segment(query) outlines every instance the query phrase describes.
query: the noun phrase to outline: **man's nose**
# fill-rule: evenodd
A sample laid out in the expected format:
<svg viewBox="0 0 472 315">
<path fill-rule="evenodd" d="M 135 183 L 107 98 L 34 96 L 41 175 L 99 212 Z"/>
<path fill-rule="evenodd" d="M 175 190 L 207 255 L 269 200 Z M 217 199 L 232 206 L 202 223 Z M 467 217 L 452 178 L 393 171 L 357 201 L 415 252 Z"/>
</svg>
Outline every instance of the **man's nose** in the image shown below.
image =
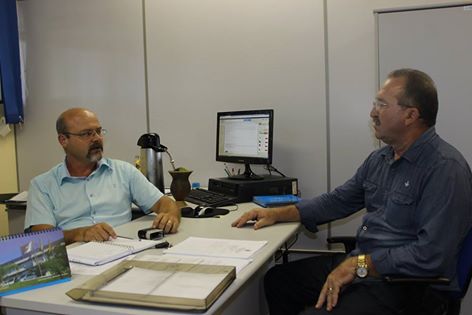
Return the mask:
<svg viewBox="0 0 472 315">
<path fill-rule="evenodd" d="M 370 117 L 373 118 L 378 116 L 378 113 L 375 106 L 372 106 L 370 113 Z"/>
</svg>

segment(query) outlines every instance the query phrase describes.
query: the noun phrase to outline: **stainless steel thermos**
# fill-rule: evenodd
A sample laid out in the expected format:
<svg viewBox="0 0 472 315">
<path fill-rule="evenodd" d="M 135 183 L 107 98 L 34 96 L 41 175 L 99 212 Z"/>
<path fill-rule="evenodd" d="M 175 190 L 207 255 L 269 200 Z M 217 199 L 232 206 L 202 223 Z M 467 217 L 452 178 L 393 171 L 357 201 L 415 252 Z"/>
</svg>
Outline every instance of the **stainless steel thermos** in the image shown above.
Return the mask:
<svg viewBox="0 0 472 315">
<path fill-rule="evenodd" d="M 162 159 L 162 152 L 166 152 L 167 148 L 163 145 L 161 145 L 159 135 L 155 133 L 148 133 L 142 135 L 139 139 L 137 143 L 141 148 L 140 151 L 140 169 L 141 171 L 151 183 L 155 185 L 160 191 L 164 193 L 164 177 Z"/>
</svg>

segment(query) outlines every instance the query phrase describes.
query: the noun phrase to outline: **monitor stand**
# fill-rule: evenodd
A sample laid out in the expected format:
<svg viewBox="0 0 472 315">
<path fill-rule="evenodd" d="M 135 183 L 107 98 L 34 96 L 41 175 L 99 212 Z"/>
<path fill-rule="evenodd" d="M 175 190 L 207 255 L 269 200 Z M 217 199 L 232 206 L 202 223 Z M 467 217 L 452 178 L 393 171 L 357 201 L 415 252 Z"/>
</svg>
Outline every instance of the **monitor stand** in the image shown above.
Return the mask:
<svg viewBox="0 0 472 315">
<path fill-rule="evenodd" d="M 260 180 L 264 179 L 264 177 L 257 175 L 251 170 L 250 165 L 249 163 L 245 163 L 245 170 L 243 174 L 237 175 L 233 175 L 228 177 L 229 179 L 238 180 Z"/>
</svg>

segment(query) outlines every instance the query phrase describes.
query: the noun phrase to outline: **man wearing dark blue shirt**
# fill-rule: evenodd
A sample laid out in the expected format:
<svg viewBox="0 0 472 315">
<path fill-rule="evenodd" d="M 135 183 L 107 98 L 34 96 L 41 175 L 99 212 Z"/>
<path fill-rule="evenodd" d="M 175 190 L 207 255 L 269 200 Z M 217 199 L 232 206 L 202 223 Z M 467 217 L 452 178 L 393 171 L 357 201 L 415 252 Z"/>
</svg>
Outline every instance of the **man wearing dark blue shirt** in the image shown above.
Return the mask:
<svg viewBox="0 0 472 315">
<path fill-rule="evenodd" d="M 367 211 L 357 232 L 357 248 L 347 255 L 323 256 L 305 259 L 272 268 L 265 277 L 265 288 L 271 314 L 297 314 L 305 309 L 305 314 L 395 314 L 409 304 L 418 304 L 424 290 L 422 285 L 394 285 L 382 282 L 380 276 L 391 274 L 422 277 L 446 276 L 452 280 L 448 290 L 457 289 L 456 265 L 461 243 L 472 225 L 472 178 L 470 168 L 461 153 L 436 134 L 435 127 L 438 105 L 437 91 L 431 78 L 421 71 L 410 69 L 400 69 L 390 73 L 387 80 L 377 94 L 370 114 L 376 137 L 384 142 L 386 146 L 370 154 L 351 179 L 331 192 L 309 200 L 304 200 L 297 205 L 267 210 L 263 209 L 254 209 L 246 213 L 234 222 L 233 226 L 241 227 L 250 220 L 256 220 L 255 229 L 283 221 L 300 221 L 308 230 L 317 231 L 317 225 L 346 217 L 364 208 Z"/>
</svg>

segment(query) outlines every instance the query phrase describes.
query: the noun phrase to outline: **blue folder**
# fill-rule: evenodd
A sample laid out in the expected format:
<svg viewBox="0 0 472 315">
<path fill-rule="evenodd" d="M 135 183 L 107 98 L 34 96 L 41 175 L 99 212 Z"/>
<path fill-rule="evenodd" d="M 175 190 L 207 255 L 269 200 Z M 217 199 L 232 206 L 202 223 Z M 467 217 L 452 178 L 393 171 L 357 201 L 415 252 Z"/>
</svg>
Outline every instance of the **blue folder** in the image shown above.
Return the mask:
<svg viewBox="0 0 472 315">
<path fill-rule="evenodd" d="M 254 196 L 253 198 L 253 202 L 263 207 L 276 207 L 293 204 L 297 203 L 302 199 L 297 196 L 289 194 L 287 195 L 276 195 Z"/>
</svg>

